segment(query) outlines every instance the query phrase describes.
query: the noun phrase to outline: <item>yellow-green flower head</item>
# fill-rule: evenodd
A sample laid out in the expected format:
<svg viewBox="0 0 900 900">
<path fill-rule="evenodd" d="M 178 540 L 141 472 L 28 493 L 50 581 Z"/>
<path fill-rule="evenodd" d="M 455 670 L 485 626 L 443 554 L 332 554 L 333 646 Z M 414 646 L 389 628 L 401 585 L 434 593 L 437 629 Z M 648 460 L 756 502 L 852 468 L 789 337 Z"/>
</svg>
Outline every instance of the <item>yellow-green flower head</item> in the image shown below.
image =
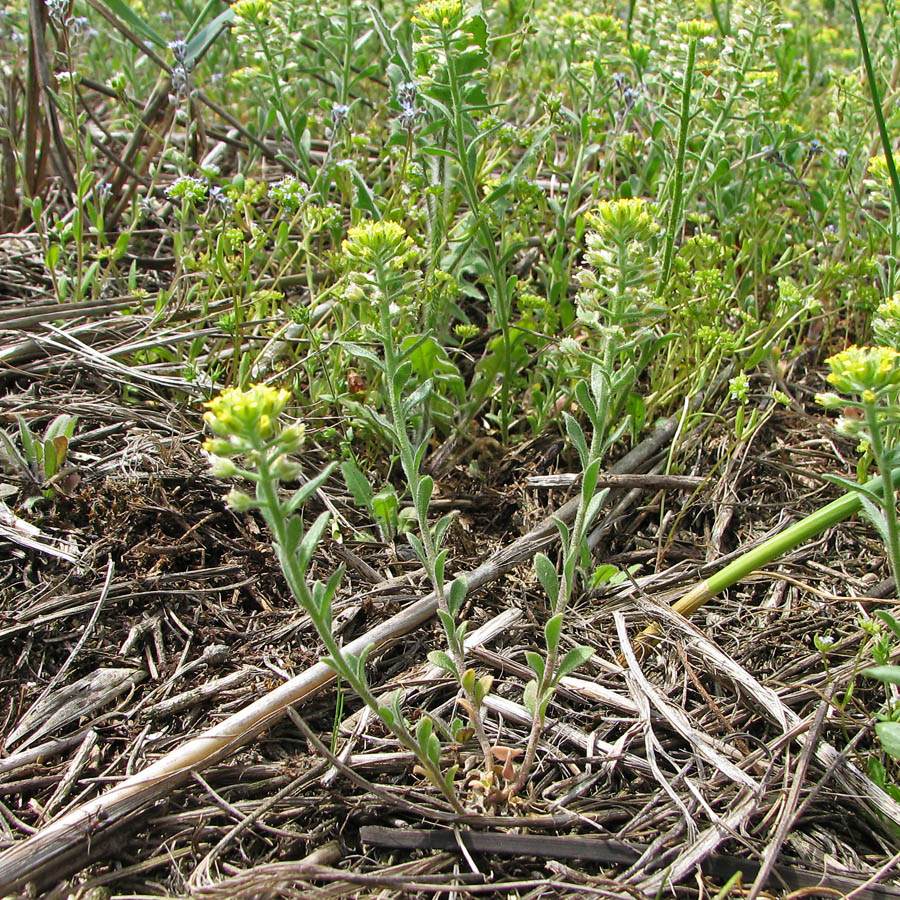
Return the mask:
<svg viewBox="0 0 900 900">
<path fill-rule="evenodd" d="M 711 35 L 715 29 L 715 24 L 707 20 L 695 19 L 678 22 L 678 29 L 684 37 L 700 39 Z"/>
<path fill-rule="evenodd" d="M 271 0 L 237 0 L 232 4 L 231 8 L 237 18 L 242 19 L 248 22 L 254 22 L 263 23 L 267 20 L 271 6 Z"/>
<path fill-rule="evenodd" d="M 863 399 L 868 402 L 874 402 L 876 393 L 886 388 L 900 384 L 900 353 L 893 348 L 881 346 L 873 347 L 858 347 L 854 345 L 826 360 L 831 372 L 827 377 L 827 381 L 840 392 L 863 395 Z"/>
<path fill-rule="evenodd" d="M 658 231 L 659 227 L 650 213 L 648 200 L 641 198 L 628 198 L 603 201 L 592 211 L 587 216 L 589 222 L 603 238 L 617 243 L 625 243 L 635 240 L 646 240 Z"/>
<path fill-rule="evenodd" d="M 458 25 L 463 16 L 463 5 L 461 0 L 430 0 L 417 6 L 414 13 L 413 21 L 420 25 L 448 28 Z"/>
<path fill-rule="evenodd" d="M 889 173 L 886 156 L 883 153 L 872 157 L 868 164 L 868 172 L 876 181 L 888 182 Z"/>
<path fill-rule="evenodd" d="M 350 228 L 347 239 L 343 242 L 343 250 L 351 261 L 369 266 L 377 261 L 383 264 L 390 264 L 393 260 L 402 265 L 408 253 L 414 246 L 414 241 L 397 222 L 383 221 L 369 221 Z"/>
<path fill-rule="evenodd" d="M 205 404 L 209 410 L 204 415 L 204 420 L 213 432 L 223 438 L 233 438 L 253 444 L 268 439 L 273 436 L 278 418 L 290 397 L 290 391 L 265 385 L 253 385 L 248 391 L 238 387 L 227 388 L 217 397 Z"/>
<path fill-rule="evenodd" d="M 900 293 L 896 293 L 890 298 L 883 301 L 876 310 L 872 325 L 873 334 L 879 344 L 900 349 Z"/>
</svg>

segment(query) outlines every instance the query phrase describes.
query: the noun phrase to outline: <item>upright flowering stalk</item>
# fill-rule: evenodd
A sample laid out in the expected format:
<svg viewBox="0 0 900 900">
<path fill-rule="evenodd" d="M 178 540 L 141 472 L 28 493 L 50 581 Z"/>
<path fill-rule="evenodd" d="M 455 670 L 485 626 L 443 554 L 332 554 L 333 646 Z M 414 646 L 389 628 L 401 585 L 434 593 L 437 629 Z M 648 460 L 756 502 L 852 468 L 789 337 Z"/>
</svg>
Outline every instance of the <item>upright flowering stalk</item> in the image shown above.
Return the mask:
<svg viewBox="0 0 900 900">
<path fill-rule="evenodd" d="M 894 478 L 898 449 L 885 441 L 885 434 L 895 430 L 900 408 L 897 397 L 900 386 L 900 352 L 891 347 L 877 346 L 858 347 L 854 345 L 826 360 L 831 370 L 826 379 L 838 392 L 855 399 L 848 400 L 835 393 L 817 395 L 818 402 L 830 409 L 843 408 L 846 414 L 838 421 L 838 428 L 845 433 L 859 437 L 870 451 L 883 482 L 883 492 L 879 494 L 844 479 L 831 479 L 860 494 L 863 510 L 876 527 L 885 543 L 896 583 L 900 587 L 900 530 L 897 518 L 897 498 Z"/>
<path fill-rule="evenodd" d="M 449 652 L 433 651 L 428 658 L 456 679 L 466 696 L 463 702 L 482 750 L 488 772 L 493 772 L 492 749 L 484 728 L 481 707 L 492 682 L 489 676 L 478 679 L 474 670 L 466 668 L 463 642 L 467 623 L 456 623 L 466 592 L 466 580 L 460 576 L 445 591 L 445 571 L 447 552 L 441 545 L 451 522 L 451 516 L 444 516 L 433 526 L 429 523 L 428 512 L 434 485 L 431 476 L 421 474 L 421 465 L 430 435 L 430 429 L 416 445 L 410 437 L 409 419 L 427 400 L 432 390 L 432 381 L 428 379 L 407 396 L 404 392 L 414 370 L 410 358 L 418 344 L 401 351 L 394 340 L 395 322 L 402 309 L 415 302 L 419 278 L 414 266 L 421 252 L 398 223 L 381 221 L 367 223 L 351 228 L 343 246 L 350 267 L 351 295 L 369 301 L 378 308 L 380 330 L 377 336 L 382 346 L 383 359 L 357 345 L 347 345 L 349 350 L 371 362 L 382 372 L 387 399 L 389 419 L 372 409 L 369 413 L 394 444 L 411 494 L 419 530 L 418 536 L 408 532 L 407 537 L 416 555 L 424 567 L 438 600 L 438 616 L 444 629 Z"/>
<path fill-rule="evenodd" d="M 288 391 L 258 384 L 246 390 L 230 387 L 208 403 L 204 419 L 215 436 L 204 443 L 204 449 L 210 456 L 213 474 L 222 477 L 240 476 L 256 485 L 255 497 L 233 488 L 226 499 L 235 511 L 260 510 L 273 535 L 276 554 L 292 595 L 310 617 L 328 653 L 323 658 L 379 717 L 402 745 L 416 754 L 419 769 L 441 792 L 458 812 L 465 811 L 457 799 L 453 783 L 456 766 L 443 773 L 441 769 L 441 743 L 433 731 L 432 721 L 423 716 L 413 734 L 399 709 L 399 699 L 388 704 L 380 703 L 368 685 L 365 666 L 370 647 L 357 656 L 347 652 L 337 643 L 332 630 L 332 601 L 344 570 L 340 568 L 324 583 L 306 576 L 316 546 L 327 530 L 329 514 L 324 511 L 306 531 L 298 512 L 306 500 L 323 484 L 334 467 L 333 463 L 283 501 L 277 488 L 282 480 L 297 480 L 301 468 L 288 458 L 304 444 L 304 429 L 301 423 L 283 427 L 279 419 L 290 396 Z"/>
<path fill-rule="evenodd" d="M 474 115 L 481 115 L 489 104 L 482 82 L 488 70 L 487 31 L 484 19 L 459 0 L 430 0 L 415 7 L 413 22 L 419 34 L 414 46 L 423 103 L 430 106 L 433 114 L 447 125 L 447 144 L 440 149 L 444 155 L 449 153 L 458 173 L 458 186 L 471 214 L 470 234 L 476 238 L 491 277 L 486 286 L 495 326 L 499 329 L 500 378 L 498 420 L 503 443 L 507 442 L 512 416 L 510 393 L 515 376 L 513 361 L 514 341 L 511 288 L 514 282 L 506 273 L 507 249 L 502 232 L 498 236 L 490 221 L 494 212 L 483 196 L 483 179 L 479 157 L 481 136 Z M 469 234 L 461 243 L 468 244 Z"/>
<path fill-rule="evenodd" d="M 688 41 L 686 66 L 682 86 L 682 100 L 672 193 L 666 232 L 665 247 L 662 271 L 658 287 L 658 294 L 662 293 L 668 281 L 671 272 L 676 235 L 680 229 L 684 202 L 684 165 L 688 132 L 690 121 L 690 101 L 698 41 L 712 34 L 715 28 L 713 23 L 697 19 L 681 22 L 678 26 L 680 32 Z"/>
<path fill-rule="evenodd" d="M 658 271 L 652 242 L 659 229 L 648 201 L 642 198 L 604 200 L 586 216 L 593 229 L 587 233 L 585 259 L 589 265 L 581 270 L 577 277 L 581 287 L 576 300 L 578 317 L 582 323 L 594 329 L 597 340 L 598 362 L 605 375 L 610 389 L 606 398 L 608 423 L 618 421 L 637 380 L 657 350 L 658 340 L 653 325 L 660 312 L 654 302 L 652 286 Z"/>
</svg>

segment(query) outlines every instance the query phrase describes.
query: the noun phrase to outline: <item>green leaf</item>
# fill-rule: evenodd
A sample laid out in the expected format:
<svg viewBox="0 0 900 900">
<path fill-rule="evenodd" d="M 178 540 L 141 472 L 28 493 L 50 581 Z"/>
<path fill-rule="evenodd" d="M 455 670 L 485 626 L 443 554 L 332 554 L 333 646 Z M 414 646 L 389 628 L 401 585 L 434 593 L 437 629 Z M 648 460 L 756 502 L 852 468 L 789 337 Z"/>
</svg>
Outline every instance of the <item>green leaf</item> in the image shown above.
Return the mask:
<svg viewBox="0 0 900 900">
<path fill-rule="evenodd" d="M 585 470 L 582 478 L 581 493 L 584 503 L 589 502 L 594 496 L 601 464 L 601 459 L 594 459 Z"/>
<path fill-rule="evenodd" d="M 443 610 L 437 610 L 437 615 L 441 623 L 448 641 L 452 641 L 455 631 L 455 621 L 453 617 Z"/>
<path fill-rule="evenodd" d="M 425 552 L 424 546 L 420 538 L 411 532 L 407 532 L 406 536 L 408 541 L 419 561 L 425 564 L 427 560 L 427 556 Z"/>
<path fill-rule="evenodd" d="M 340 566 L 332 573 L 324 587 L 319 607 L 321 616 L 326 623 L 330 623 L 332 618 L 332 601 L 345 571 L 345 566 Z M 371 645 L 363 651 L 363 657 L 371 649 Z"/>
<path fill-rule="evenodd" d="M 578 453 L 582 468 L 584 468 L 588 465 L 589 457 L 588 445 L 583 430 L 575 418 L 568 413 L 564 413 L 564 420 L 567 434 L 575 447 Z"/>
<path fill-rule="evenodd" d="M 43 441 L 43 471 L 42 476 L 45 480 L 51 478 L 56 474 L 58 467 L 58 459 L 55 441 Z M 66 441 L 62 437 L 61 440 Z"/>
<path fill-rule="evenodd" d="M 447 531 L 451 524 L 454 518 L 452 514 L 447 514 L 440 518 L 433 528 L 433 538 L 436 547 L 441 547 Z"/>
<path fill-rule="evenodd" d="M 285 538 L 286 546 L 283 548 L 288 556 L 293 555 L 296 551 L 299 544 L 303 536 L 303 525 L 302 520 L 298 517 L 293 517 L 286 522 L 286 533 Z"/>
<path fill-rule="evenodd" d="M 74 433 L 77 421 L 77 416 L 66 414 L 60 414 L 54 418 L 46 428 L 44 435 L 44 440 L 51 440 L 59 436 L 71 438 Z"/>
<path fill-rule="evenodd" d="M 441 745 L 440 740 L 437 735 L 432 732 L 428 737 L 423 748 L 427 758 L 433 765 L 436 769 L 440 770 L 440 763 Z"/>
<path fill-rule="evenodd" d="M 297 551 L 297 560 L 302 572 L 306 572 L 315 549 L 327 530 L 330 517 L 330 512 L 326 510 L 320 514 L 310 527 L 304 536 Z"/>
<path fill-rule="evenodd" d="M 587 531 L 590 527 L 602 507 L 606 501 L 608 494 L 608 489 L 605 488 L 594 495 L 590 500 L 586 507 L 583 525 L 584 530 Z"/>
<path fill-rule="evenodd" d="M 424 382 L 403 401 L 404 412 L 406 416 L 413 412 L 422 412 L 419 408 L 423 406 L 433 389 L 433 382 L 430 378 Z"/>
<path fill-rule="evenodd" d="M 433 725 L 431 719 L 426 716 L 422 716 L 418 723 L 416 730 L 416 740 L 420 747 L 424 749 L 433 731 Z"/>
<path fill-rule="evenodd" d="M 875 724 L 875 730 L 885 752 L 892 757 L 896 759 L 900 759 L 900 723 L 894 722 L 880 722 Z"/>
<path fill-rule="evenodd" d="M 391 709 L 385 705 L 379 705 L 377 708 L 377 714 L 381 720 L 389 730 L 393 731 L 395 722 L 394 715 Z"/>
<path fill-rule="evenodd" d="M 476 682 L 473 693 L 476 708 L 480 708 L 483 704 L 483 701 L 490 691 L 494 680 L 492 675 L 487 674 L 483 676 Z"/>
<path fill-rule="evenodd" d="M 188 42 L 186 52 L 186 62 L 189 68 L 193 69 L 209 48 L 218 38 L 233 23 L 234 15 L 232 8 L 228 8 L 196 33 Z"/>
<path fill-rule="evenodd" d="M 448 601 L 448 607 L 452 616 L 455 617 L 459 613 L 467 593 L 468 583 L 464 576 L 458 576 L 451 585 Z"/>
<path fill-rule="evenodd" d="M 408 360 L 401 363 L 395 370 L 392 381 L 394 390 L 397 396 L 401 395 L 412 373 L 412 365 Z"/>
<path fill-rule="evenodd" d="M 856 482 L 841 477 L 836 475 L 824 474 L 821 477 L 825 480 L 843 488 L 848 492 L 860 494 L 867 497 L 874 503 L 880 506 L 883 502 L 881 497 L 869 488 Z"/>
<path fill-rule="evenodd" d="M 355 207 L 370 213 L 375 220 L 381 220 L 381 215 L 378 209 L 374 195 L 364 179 L 360 175 L 354 166 L 351 172 L 352 179 L 355 189 Z"/>
<path fill-rule="evenodd" d="M 447 672 L 458 680 L 459 678 L 458 670 L 450 657 L 445 651 L 439 650 L 433 650 L 428 653 L 427 658 L 432 664 L 442 670 Z"/>
<path fill-rule="evenodd" d="M 416 503 L 418 513 L 424 517 L 428 509 L 433 491 L 434 483 L 431 476 L 425 475 L 420 479 L 417 490 Z"/>
<path fill-rule="evenodd" d="M 345 341 L 338 341 L 339 345 L 350 354 L 355 357 L 367 360 L 377 367 L 380 371 L 384 371 L 384 365 L 382 360 L 371 350 L 363 346 L 353 342 Z"/>
<path fill-rule="evenodd" d="M 594 651 L 591 646 L 581 645 L 574 648 L 567 653 L 562 660 L 554 677 L 554 684 L 559 682 L 559 680 L 572 672 L 585 663 L 593 656 Z"/>
<path fill-rule="evenodd" d="M 870 500 L 867 496 L 863 495 L 861 498 L 862 511 L 866 518 L 873 524 L 882 540 L 888 546 L 890 546 L 890 540 L 886 515 L 882 508 Z"/>
<path fill-rule="evenodd" d="M 535 674 L 538 681 L 543 679 L 545 668 L 545 660 L 541 655 L 533 651 L 525 651 L 525 657 L 529 666 Z"/>
<path fill-rule="evenodd" d="M 523 692 L 523 704 L 533 718 L 537 710 L 537 699 L 538 685 L 536 680 L 532 679 L 526 685 Z"/>
<path fill-rule="evenodd" d="M 446 771 L 444 778 L 444 783 L 448 793 L 455 794 L 455 788 L 454 783 L 455 777 L 459 769 L 459 764 L 455 764 Z"/>
<path fill-rule="evenodd" d="M 374 492 L 372 485 L 353 460 L 345 460 L 340 467 L 345 483 L 355 503 L 365 509 L 371 509 Z"/>
<path fill-rule="evenodd" d="M 122 0 L 102 0 L 105 4 L 121 21 L 130 30 L 145 38 L 159 48 L 163 49 L 167 48 L 167 42 L 148 24 L 141 18 Z"/>
<path fill-rule="evenodd" d="M 37 465 L 40 461 L 36 442 L 32 432 L 25 418 L 18 413 L 16 419 L 19 427 L 20 437 L 25 457 L 29 465 L 33 467 Z"/>
<path fill-rule="evenodd" d="M 599 413 L 586 383 L 582 380 L 577 382 L 575 388 L 575 394 L 577 402 L 587 415 L 592 425 L 596 430 L 599 426 Z"/>
<path fill-rule="evenodd" d="M 556 614 L 545 623 L 544 632 L 545 640 L 549 653 L 555 653 L 558 647 L 563 621 L 563 614 Z"/>
<path fill-rule="evenodd" d="M 448 551 L 444 549 L 440 551 L 435 559 L 434 566 L 434 579 L 436 584 L 442 587 L 444 582 L 444 573 Z"/>
<path fill-rule="evenodd" d="M 333 462 L 328 464 L 324 470 L 316 476 L 311 479 L 295 491 L 286 505 L 285 510 L 287 515 L 293 515 L 313 493 L 321 487 L 331 474 L 337 464 Z"/>
<path fill-rule="evenodd" d="M 882 620 L 889 628 L 897 639 L 900 640 L 900 624 L 891 614 L 884 610 L 879 610 L 875 612 L 875 616 Z"/>
<path fill-rule="evenodd" d="M 539 552 L 535 554 L 533 562 L 534 568 L 543 587 L 550 601 L 551 609 L 555 610 L 559 599 L 559 580 L 558 573 L 555 566 L 545 554 Z"/>
<path fill-rule="evenodd" d="M 25 474 L 30 473 L 30 469 L 26 460 L 19 451 L 8 434 L 4 431 L 0 429 L 0 441 L 10 461 L 16 465 Z"/>
<path fill-rule="evenodd" d="M 883 665 L 869 668 L 862 670 L 861 674 L 867 677 L 870 677 L 886 683 L 900 685 L 900 666 L 890 665 Z"/>
</svg>

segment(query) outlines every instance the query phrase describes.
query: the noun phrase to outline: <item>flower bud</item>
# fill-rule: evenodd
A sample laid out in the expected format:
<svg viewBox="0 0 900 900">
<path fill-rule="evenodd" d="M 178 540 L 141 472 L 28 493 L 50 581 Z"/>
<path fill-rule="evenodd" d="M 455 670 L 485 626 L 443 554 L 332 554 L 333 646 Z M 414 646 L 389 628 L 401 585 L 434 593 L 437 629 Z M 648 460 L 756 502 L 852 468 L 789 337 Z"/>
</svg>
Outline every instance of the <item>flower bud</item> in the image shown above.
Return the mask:
<svg viewBox="0 0 900 900">
<path fill-rule="evenodd" d="M 215 477 L 223 478 L 232 477 L 238 473 L 238 467 L 229 459 L 214 455 L 210 457 L 210 472 Z"/>
<path fill-rule="evenodd" d="M 256 504 L 250 496 L 243 492 L 233 488 L 226 496 L 225 501 L 229 508 L 237 512 L 246 512 L 253 508 Z"/>
</svg>

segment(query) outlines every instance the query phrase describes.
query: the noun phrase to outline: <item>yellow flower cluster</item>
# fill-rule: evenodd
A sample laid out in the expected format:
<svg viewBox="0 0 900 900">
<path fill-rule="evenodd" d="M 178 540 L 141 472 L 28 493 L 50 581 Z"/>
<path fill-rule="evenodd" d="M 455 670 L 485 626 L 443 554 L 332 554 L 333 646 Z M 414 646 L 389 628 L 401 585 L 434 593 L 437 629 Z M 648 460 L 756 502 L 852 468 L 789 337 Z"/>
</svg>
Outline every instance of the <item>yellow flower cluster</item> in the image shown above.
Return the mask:
<svg viewBox="0 0 900 900">
<path fill-rule="evenodd" d="M 414 13 L 413 21 L 420 25 L 448 28 L 459 24 L 463 14 L 463 4 L 458 0 L 430 0 L 417 6 Z"/>
<path fill-rule="evenodd" d="M 831 371 L 826 380 L 839 391 L 848 394 L 861 394 L 865 402 L 873 402 L 876 393 L 885 389 L 900 384 L 900 353 L 893 348 L 881 346 L 859 347 L 854 345 L 826 360 Z"/>
<path fill-rule="evenodd" d="M 278 419 L 291 395 L 288 390 L 259 384 L 245 390 L 239 387 L 227 388 L 206 404 L 207 410 L 204 414 L 204 420 L 218 438 L 208 439 L 202 448 L 216 457 L 226 457 L 256 449 L 277 434 L 285 452 L 292 452 L 303 442 L 304 430 L 302 424 L 294 425 L 278 434 Z"/>
<path fill-rule="evenodd" d="M 698 39 L 706 37 L 712 34 L 715 29 L 715 25 L 710 21 L 697 19 L 678 22 L 678 28 L 681 34 L 688 38 L 694 38 Z"/>
<path fill-rule="evenodd" d="M 377 261 L 398 268 L 404 264 L 409 253 L 413 250 L 415 243 L 398 223 L 387 221 L 368 221 L 349 229 L 347 238 L 342 245 L 344 252 L 351 261 L 368 266 Z"/>
<path fill-rule="evenodd" d="M 626 243 L 636 240 L 641 241 L 646 240 L 658 231 L 659 227 L 651 215 L 648 201 L 642 198 L 627 198 L 603 201 L 587 216 L 589 222 L 602 238 L 617 243 Z"/>
<path fill-rule="evenodd" d="M 268 17 L 271 6 L 271 0 L 236 0 L 231 7 L 234 14 L 237 18 L 249 22 L 265 23 Z"/>
</svg>

